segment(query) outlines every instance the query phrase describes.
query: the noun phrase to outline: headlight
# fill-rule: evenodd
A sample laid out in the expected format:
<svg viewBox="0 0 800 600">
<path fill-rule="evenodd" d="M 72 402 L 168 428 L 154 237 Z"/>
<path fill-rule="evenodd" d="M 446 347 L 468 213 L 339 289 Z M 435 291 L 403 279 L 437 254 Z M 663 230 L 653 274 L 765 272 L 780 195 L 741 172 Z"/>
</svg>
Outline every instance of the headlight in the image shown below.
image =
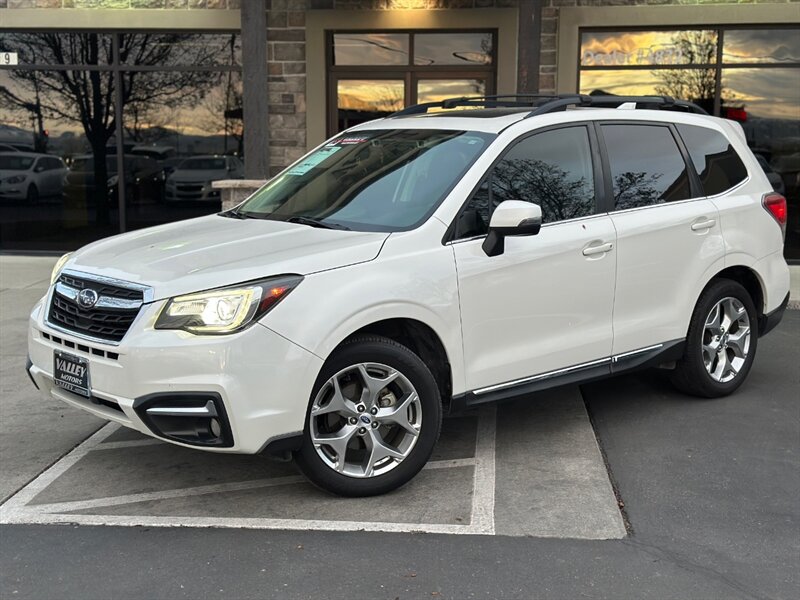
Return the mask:
<svg viewBox="0 0 800 600">
<path fill-rule="evenodd" d="M 17 176 L 12 176 L 7 178 L 3 180 L 4 183 L 11 184 L 15 184 L 22 183 L 26 180 L 26 176 L 24 175 L 15 175 Z"/>
<path fill-rule="evenodd" d="M 293 290 L 303 280 L 301 275 L 286 275 L 257 282 L 252 282 L 233 287 L 186 295 L 170 299 L 163 308 L 155 324 L 155 329 L 183 330 L 198 334 L 228 334 L 244 329 L 269 311 Z"/>
<path fill-rule="evenodd" d="M 59 258 L 54 267 L 51 274 L 51 285 L 55 283 L 62 269 L 73 253 L 71 252 L 65 254 Z"/>
</svg>

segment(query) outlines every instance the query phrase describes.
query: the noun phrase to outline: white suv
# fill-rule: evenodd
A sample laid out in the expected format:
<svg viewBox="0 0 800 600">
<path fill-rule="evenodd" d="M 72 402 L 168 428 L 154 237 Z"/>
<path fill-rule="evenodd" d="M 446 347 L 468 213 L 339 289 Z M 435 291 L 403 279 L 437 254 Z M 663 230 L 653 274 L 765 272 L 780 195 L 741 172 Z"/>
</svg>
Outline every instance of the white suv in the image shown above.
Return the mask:
<svg viewBox="0 0 800 600">
<path fill-rule="evenodd" d="M 571 96 L 543 98 L 498 97 L 453 100 L 413 107 L 391 117 L 358 126 L 320 145 L 230 212 L 123 234 L 88 245 L 58 262 L 48 294 L 34 307 L 30 320 L 28 371 L 37 386 L 58 399 L 162 440 L 218 452 L 292 454 L 315 484 L 340 495 L 377 495 L 402 485 L 424 467 L 438 437 L 443 413 L 568 383 L 572 384 L 651 365 L 674 369 L 674 384 L 690 394 L 714 398 L 740 387 L 752 366 L 759 337 L 779 323 L 788 300 L 789 272 L 782 253 L 787 201 L 775 193 L 736 123 L 707 116 L 697 106 L 663 97 L 632 98 Z M 428 111 L 466 106 L 478 109 Z"/>
</svg>

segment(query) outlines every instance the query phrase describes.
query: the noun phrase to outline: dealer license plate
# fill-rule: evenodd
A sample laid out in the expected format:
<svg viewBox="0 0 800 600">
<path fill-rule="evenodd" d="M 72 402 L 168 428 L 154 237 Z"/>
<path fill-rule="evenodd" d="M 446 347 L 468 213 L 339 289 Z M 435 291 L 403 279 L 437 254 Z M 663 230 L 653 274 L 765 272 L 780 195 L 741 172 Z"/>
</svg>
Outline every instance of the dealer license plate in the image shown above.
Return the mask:
<svg viewBox="0 0 800 600">
<path fill-rule="evenodd" d="M 71 392 L 88 398 L 90 397 L 89 370 L 89 365 L 86 359 L 59 351 L 54 351 L 54 383 L 58 386 L 63 388 Z"/>
</svg>

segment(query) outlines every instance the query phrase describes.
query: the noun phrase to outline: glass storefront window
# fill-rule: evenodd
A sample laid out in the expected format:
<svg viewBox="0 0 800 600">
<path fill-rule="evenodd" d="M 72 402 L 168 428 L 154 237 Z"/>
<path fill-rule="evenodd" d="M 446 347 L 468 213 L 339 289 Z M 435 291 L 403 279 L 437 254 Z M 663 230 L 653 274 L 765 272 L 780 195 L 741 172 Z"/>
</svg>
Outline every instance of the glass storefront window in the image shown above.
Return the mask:
<svg viewBox="0 0 800 600">
<path fill-rule="evenodd" d="M 694 101 L 710 113 L 740 121 L 745 133 L 747 141 L 775 189 L 786 196 L 789 206 L 785 254 L 788 259 L 800 262 L 800 29 L 783 27 L 754 29 L 722 28 L 711 30 L 634 31 L 600 32 L 582 31 L 579 79 L 579 92 L 589 94 L 608 93 L 618 95 L 666 95 Z M 722 61 L 717 63 L 716 56 L 721 52 Z"/>
<path fill-rule="evenodd" d="M 127 65 L 143 65 L 163 67 L 182 66 L 234 66 L 241 65 L 241 36 L 236 33 L 217 34 L 199 33 L 132 33 L 120 35 L 120 63 Z"/>
<path fill-rule="evenodd" d="M 120 231 L 118 204 L 107 184 L 116 171 L 116 162 L 106 158 L 114 112 L 111 72 L 94 72 L 90 78 L 88 71 L 20 71 L 0 70 L 0 145 L 8 144 L 34 158 L 52 157 L 63 161 L 64 167 L 37 173 L 34 169 L 12 173 L 0 167 L 0 241 L 2 248 L 50 250 L 70 249 Z M 79 109 L 81 97 L 95 97 L 97 102 Z M 13 151 L 0 152 L 0 158 L 14 155 Z M 100 156 L 94 161 L 95 152 Z"/>
<path fill-rule="evenodd" d="M 349 33 L 347 34 L 334 34 L 333 39 L 333 64 L 342 66 L 351 65 L 409 65 L 409 56 L 410 35 L 405 33 Z"/>
<path fill-rule="evenodd" d="M 126 184 L 126 229 L 134 229 L 218 212 L 221 208 L 220 191 L 212 188 L 212 181 L 226 179 L 240 179 L 244 177 L 242 160 L 243 143 L 241 74 L 235 72 L 194 71 L 190 72 L 154 72 L 138 73 L 147 88 L 160 88 L 163 93 L 157 103 L 137 103 L 126 106 L 124 113 L 125 145 L 133 145 L 126 152 L 126 161 L 130 162 Z"/>
<path fill-rule="evenodd" d="M 335 32 L 328 35 L 328 132 L 332 135 L 356 124 L 386 116 L 408 105 L 438 101 L 450 97 L 485 95 L 494 93 L 496 74 L 494 51 L 496 44 L 496 31 L 447 31 Z"/>
<path fill-rule="evenodd" d="M 119 232 L 219 211 L 219 196 L 209 188 L 211 179 L 243 178 L 241 79 L 239 68 L 238 34 L 16 33 L 0 33 L 0 48 L 20 52 L 20 66 L 0 68 L 0 166 L 0 222 L 0 248 L 66 251 Z M 180 169 L 184 159 L 197 156 L 219 157 L 224 164 L 222 169 Z M 200 194 L 176 192 L 178 180 L 199 187 Z M 29 167 L 5 157 L 21 151 L 31 159 Z M 118 138 L 116 115 L 118 103 L 122 113 L 122 135 Z M 116 35 L 121 56 L 112 56 Z M 123 83 L 121 90 L 116 87 L 117 76 Z"/>
<path fill-rule="evenodd" d="M 0 32 L 0 48 L 7 52 L 17 52 L 19 64 L 26 65 L 48 65 L 103 66 L 112 64 L 112 38 L 111 34 L 68 32 L 32 33 L 24 32 Z"/>
<path fill-rule="evenodd" d="M 384 117 L 403 108 L 404 102 L 405 84 L 404 80 L 376 80 L 360 79 L 346 80 L 337 81 L 337 93 L 338 127 L 342 130 L 367 121 Z"/>
<path fill-rule="evenodd" d="M 622 95 L 656 95 L 661 94 L 694 101 L 712 111 L 715 89 L 715 69 L 672 69 L 648 70 L 614 70 L 608 69 L 586 71 L 581 73 L 580 93 L 599 95 L 605 94 Z"/>
<path fill-rule="evenodd" d="M 419 103 L 432 102 L 437 102 L 449 98 L 469 96 L 481 96 L 486 95 L 486 81 L 481 79 L 424 79 L 417 82 L 417 100 Z"/>
<path fill-rule="evenodd" d="M 723 62 L 728 64 L 747 63 L 770 63 L 777 64 L 796 63 L 800 62 L 800 29 L 769 29 L 741 30 L 734 29 L 725 31 L 723 49 Z"/>
<path fill-rule="evenodd" d="M 800 68 L 739 68 L 722 70 L 722 95 L 723 111 L 728 107 L 741 109 L 742 124 L 748 144 L 764 167 L 774 187 L 786 196 L 788 204 L 786 255 L 789 259 L 800 260 Z"/>
<path fill-rule="evenodd" d="M 717 46 L 717 32 L 713 30 L 688 30 L 684 31 L 588 32 L 582 33 L 580 62 L 581 66 L 606 67 L 649 65 L 664 66 L 690 64 L 712 64 L 716 62 Z"/>
<path fill-rule="evenodd" d="M 423 66 L 442 65 L 486 65 L 492 63 L 493 52 L 492 35 L 488 33 L 419 33 L 414 36 L 414 64 Z"/>
</svg>

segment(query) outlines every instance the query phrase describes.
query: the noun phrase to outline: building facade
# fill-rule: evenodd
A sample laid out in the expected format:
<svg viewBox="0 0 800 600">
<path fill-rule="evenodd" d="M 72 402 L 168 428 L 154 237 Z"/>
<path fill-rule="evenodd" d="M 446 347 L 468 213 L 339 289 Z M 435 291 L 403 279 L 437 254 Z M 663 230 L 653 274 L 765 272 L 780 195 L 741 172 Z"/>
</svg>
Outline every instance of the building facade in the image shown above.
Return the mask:
<svg viewBox="0 0 800 600">
<path fill-rule="evenodd" d="M 695 100 L 711 113 L 740 121 L 750 144 L 775 186 L 790 200 L 786 256 L 800 261 L 800 2 L 758 2 L 647 0 L 266 0 L 266 14 L 252 17 L 252 8 L 265 0 L 0 0 L 0 250 L 66 250 L 104 236 L 219 210 L 219 192 L 211 188 L 210 180 L 270 177 L 330 135 L 363 121 L 383 116 L 408 105 L 455 96 L 526 93 L 664 94 Z M 253 65 L 267 65 L 262 79 Z"/>
</svg>

